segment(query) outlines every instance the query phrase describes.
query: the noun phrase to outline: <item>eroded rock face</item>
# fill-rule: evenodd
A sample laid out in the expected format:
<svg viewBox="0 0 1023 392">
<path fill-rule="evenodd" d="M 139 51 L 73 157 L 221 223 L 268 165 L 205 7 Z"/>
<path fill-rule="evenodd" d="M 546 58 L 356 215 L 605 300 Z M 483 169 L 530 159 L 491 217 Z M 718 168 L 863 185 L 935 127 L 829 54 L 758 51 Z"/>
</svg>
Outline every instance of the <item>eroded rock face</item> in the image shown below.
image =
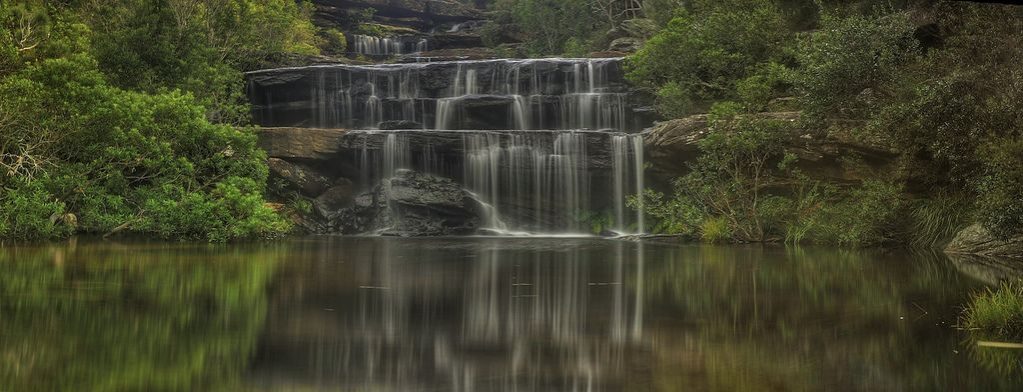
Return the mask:
<svg viewBox="0 0 1023 392">
<path fill-rule="evenodd" d="M 786 142 L 786 151 L 798 157 L 797 166 L 812 178 L 838 182 L 856 182 L 870 177 L 872 173 L 889 171 L 893 170 L 897 153 L 877 147 L 860 144 L 834 136 L 819 136 L 798 127 L 799 112 L 758 113 L 757 116 L 793 124 Z M 649 173 L 662 182 L 687 174 L 690 163 L 694 162 L 699 156 L 699 144 L 709 133 L 708 115 L 695 115 L 688 117 L 660 122 L 643 132 L 648 159 L 654 166 Z"/>
<path fill-rule="evenodd" d="M 1023 265 L 1023 236 L 1019 236 L 1006 239 L 1000 239 L 995 236 L 988 230 L 979 224 L 974 224 L 959 232 L 947 247 L 945 251 L 954 254 L 970 254 L 975 255 L 1017 258 L 1021 259 L 1019 264 Z"/>
<path fill-rule="evenodd" d="M 450 179 L 423 174 L 401 168 L 393 177 L 384 180 L 370 191 L 357 196 L 352 207 L 342 209 L 331 216 L 330 225 L 335 231 L 346 234 L 378 233 L 382 235 L 413 236 L 464 235 L 475 233 L 481 226 L 482 205 L 457 183 Z"/>
<path fill-rule="evenodd" d="M 329 160 L 334 158 L 338 152 L 343 138 L 349 131 L 340 129 L 292 128 L 272 128 L 268 127 L 259 129 L 259 145 L 271 158 L 314 160 Z"/>
</svg>

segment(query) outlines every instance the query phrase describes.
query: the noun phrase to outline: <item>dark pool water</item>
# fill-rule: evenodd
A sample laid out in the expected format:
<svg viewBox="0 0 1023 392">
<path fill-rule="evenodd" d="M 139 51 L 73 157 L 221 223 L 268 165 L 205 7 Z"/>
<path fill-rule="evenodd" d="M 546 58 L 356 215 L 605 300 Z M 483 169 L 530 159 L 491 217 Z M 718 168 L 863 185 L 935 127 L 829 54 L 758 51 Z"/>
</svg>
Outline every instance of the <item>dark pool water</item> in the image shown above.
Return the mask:
<svg viewBox="0 0 1023 392">
<path fill-rule="evenodd" d="M 46 246 L 0 246 L 0 391 L 879 391 L 974 391 L 1023 390 L 1021 350 L 978 348 L 971 333 L 955 329 L 956 319 L 971 293 L 986 289 L 983 267 L 964 267 L 939 254 L 776 247 L 721 247 L 564 238 L 463 238 L 421 239 L 318 237 L 266 244 L 212 245 L 77 240 Z"/>
</svg>

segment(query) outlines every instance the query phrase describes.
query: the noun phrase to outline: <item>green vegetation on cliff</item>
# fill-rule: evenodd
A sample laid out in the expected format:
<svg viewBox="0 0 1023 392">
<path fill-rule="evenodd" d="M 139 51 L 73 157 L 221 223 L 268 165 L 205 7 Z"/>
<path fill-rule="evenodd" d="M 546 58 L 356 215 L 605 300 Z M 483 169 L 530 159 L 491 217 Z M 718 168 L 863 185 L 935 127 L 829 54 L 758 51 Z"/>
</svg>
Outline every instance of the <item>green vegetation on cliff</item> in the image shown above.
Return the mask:
<svg viewBox="0 0 1023 392">
<path fill-rule="evenodd" d="M 220 0 L 203 2 L 172 0 L 137 0 L 50 2 L 27 0 L 0 4 L 0 197 L 0 238 L 35 239 L 58 237 L 77 232 L 111 233 L 120 231 L 156 234 L 168 238 L 218 241 L 276 235 L 289 227 L 262 199 L 267 177 L 265 154 L 256 147 L 254 130 L 244 126 L 249 122 L 242 72 L 266 65 L 280 55 L 317 53 L 317 42 L 306 8 L 295 1 Z"/>
<path fill-rule="evenodd" d="M 666 119 L 708 112 L 728 112 L 711 123 L 709 134 L 698 144 L 702 156 L 678 182 L 672 195 L 649 193 L 645 205 L 650 214 L 663 220 L 661 230 L 714 237 L 726 232 L 729 239 L 743 241 L 786 240 L 867 245 L 894 241 L 934 245 L 948 240 L 949 234 L 970 220 L 980 221 L 994 234 L 1005 238 L 1023 234 L 1023 112 L 1017 103 L 1023 93 L 1023 77 L 1017 70 L 1021 55 L 1023 8 L 940 1 L 879 6 L 869 2 L 755 1 L 692 1 L 678 6 L 667 20 L 659 11 L 665 26 L 629 61 L 630 79 L 656 96 L 657 108 Z M 863 145 L 897 154 L 897 171 L 866 175 L 861 184 L 820 182 L 795 169 L 785 143 L 800 135 Z M 800 122 L 777 124 L 758 112 L 796 109 L 802 113 Z M 957 213 L 951 217 L 936 203 L 953 203 Z"/>
</svg>

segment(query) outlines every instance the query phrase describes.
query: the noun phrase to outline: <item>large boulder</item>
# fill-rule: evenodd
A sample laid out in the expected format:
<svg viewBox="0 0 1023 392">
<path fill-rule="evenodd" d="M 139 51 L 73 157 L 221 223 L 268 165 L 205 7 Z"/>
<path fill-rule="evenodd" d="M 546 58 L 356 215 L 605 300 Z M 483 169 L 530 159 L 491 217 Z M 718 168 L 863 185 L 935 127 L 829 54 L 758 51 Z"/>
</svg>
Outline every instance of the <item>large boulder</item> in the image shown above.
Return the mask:
<svg viewBox="0 0 1023 392">
<path fill-rule="evenodd" d="M 350 207 L 354 201 L 355 186 L 351 181 L 345 178 L 339 178 L 334 185 L 322 193 L 313 200 L 313 205 L 321 216 L 328 217 L 335 212 L 343 208 Z"/>
<path fill-rule="evenodd" d="M 346 234 L 377 233 L 382 235 L 415 236 L 465 235 L 474 233 L 481 227 L 483 206 L 472 195 L 453 180 L 401 169 L 393 177 L 384 180 L 372 190 L 357 196 L 352 207 L 345 208 L 332 215 L 329 223 L 336 231 Z"/>
<path fill-rule="evenodd" d="M 315 197 L 321 194 L 331 186 L 332 181 L 326 176 L 321 174 L 311 167 L 301 164 L 292 163 L 278 158 L 270 158 L 267 163 L 272 176 L 283 180 L 292 188 L 309 197 Z"/>
<path fill-rule="evenodd" d="M 1023 235 L 1005 239 L 998 238 L 980 224 L 974 224 L 959 232 L 947 247 L 945 251 L 952 254 L 966 254 L 1015 258 L 1023 258 Z"/>
<path fill-rule="evenodd" d="M 341 129 L 290 128 L 260 128 L 258 145 L 272 158 L 314 160 L 328 160 L 336 156 L 342 140 L 349 131 Z"/>
</svg>

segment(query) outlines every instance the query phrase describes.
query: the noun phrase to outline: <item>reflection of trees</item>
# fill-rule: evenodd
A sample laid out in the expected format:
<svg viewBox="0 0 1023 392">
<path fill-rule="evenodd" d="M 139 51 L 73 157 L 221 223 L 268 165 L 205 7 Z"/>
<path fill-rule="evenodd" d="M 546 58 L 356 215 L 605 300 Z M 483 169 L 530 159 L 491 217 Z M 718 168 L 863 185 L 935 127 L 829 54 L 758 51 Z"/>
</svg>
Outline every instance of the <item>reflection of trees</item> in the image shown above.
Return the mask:
<svg viewBox="0 0 1023 392">
<path fill-rule="evenodd" d="M 972 282 L 960 276 L 942 256 L 810 249 L 711 247 L 679 248 L 648 274 L 647 295 L 656 307 L 683 319 L 689 333 L 663 329 L 665 325 L 650 325 L 658 351 L 655 372 L 660 390 L 674 390 L 683 386 L 698 390 L 924 390 L 946 388 L 953 390 L 984 390 L 1012 385 L 996 377 L 987 377 L 965 353 L 959 355 L 953 350 L 966 350 L 951 326 Z"/>
<path fill-rule="evenodd" d="M 277 253 L 266 249 L 165 244 L 112 245 L 110 243 L 39 247 L 7 247 L 0 250 L 0 390 L 151 391 L 231 388 L 251 357 L 264 318 L 267 299 L 265 290 L 274 270 Z"/>
</svg>

